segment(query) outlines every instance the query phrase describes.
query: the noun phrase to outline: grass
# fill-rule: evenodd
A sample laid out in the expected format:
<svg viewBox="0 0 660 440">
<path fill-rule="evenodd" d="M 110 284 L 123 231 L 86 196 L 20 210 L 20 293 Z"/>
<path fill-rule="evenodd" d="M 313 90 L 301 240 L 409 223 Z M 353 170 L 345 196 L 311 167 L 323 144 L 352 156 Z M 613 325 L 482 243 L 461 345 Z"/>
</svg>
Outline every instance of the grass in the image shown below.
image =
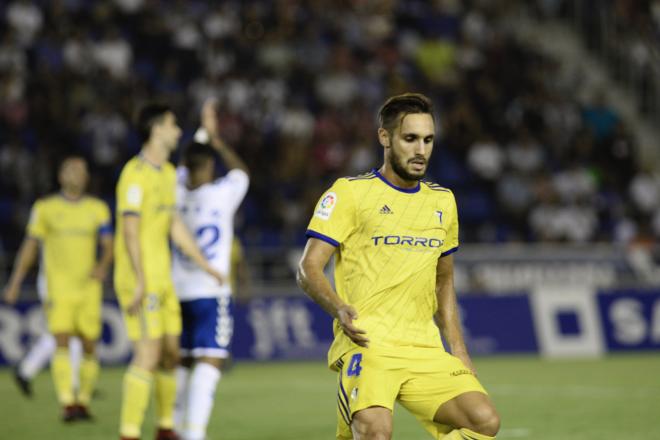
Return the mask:
<svg viewBox="0 0 660 440">
<path fill-rule="evenodd" d="M 595 440 L 621 438 L 660 438 L 658 411 L 660 407 L 660 355 L 621 355 L 598 360 L 562 360 L 548 361 L 533 357 L 476 358 L 480 378 L 495 402 L 503 421 L 499 439 L 546 439 Z M 209 439 L 240 440 L 309 440 L 334 439 L 335 419 L 335 376 L 320 363 L 240 363 L 220 381 L 216 404 L 209 430 Z M 49 375 L 41 374 L 34 383 L 36 397 L 31 400 L 23 398 L 14 386 L 9 370 L 0 370 L 0 406 L 2 438 L 96 440 L 117 438 L 117 430 L 123 368 L 109 368 L 102 371 L 99 386 L 100 395 L 93 404 L 96 422 L 65 426 L 58 421 L 59 413 Z M 420 440 L 429 438 L 413 418 L 401 406 L 395 409 L 395 439 Z M 149 412 L 143 438 L 152 438 L 154 414 Z"/>
</svg>

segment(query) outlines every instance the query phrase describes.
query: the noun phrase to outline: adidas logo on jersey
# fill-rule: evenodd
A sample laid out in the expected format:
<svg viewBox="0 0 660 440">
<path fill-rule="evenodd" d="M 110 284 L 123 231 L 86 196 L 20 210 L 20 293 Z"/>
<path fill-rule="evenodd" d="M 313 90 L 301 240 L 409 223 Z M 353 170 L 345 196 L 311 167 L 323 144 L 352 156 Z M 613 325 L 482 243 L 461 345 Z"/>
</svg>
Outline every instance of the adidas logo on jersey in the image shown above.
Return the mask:
<svg viewBox="0 0 660 440">
<path fill-rule="evenodd" d="M 393 211 L 386 205 L 385 205 L 380 209 L 379 213 L 382 214 L 393 214 Z"/>
</svg>

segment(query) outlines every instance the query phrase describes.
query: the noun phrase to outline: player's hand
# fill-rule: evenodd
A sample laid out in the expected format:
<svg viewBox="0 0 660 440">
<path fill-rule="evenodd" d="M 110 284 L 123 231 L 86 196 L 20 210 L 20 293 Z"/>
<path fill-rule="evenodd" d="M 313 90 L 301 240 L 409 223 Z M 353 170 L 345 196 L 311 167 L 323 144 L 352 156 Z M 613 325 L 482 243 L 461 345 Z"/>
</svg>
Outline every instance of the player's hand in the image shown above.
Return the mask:
<svg viewBox="0 0 660 440">
<path fill-rule="evenodd" d="M 211 267 L 206 268 L 206 272 L 214 278 L 215 278 L 217 282 L 221 285 L 225 284 L 225 279 L 223 275 L 218 271 Z"/>
<path fill-rule="evenodd" d="M 476 370 L 472 362 L 470 357 L 467 352 L 458 352 L 456 353 L 451 353 L 455 356 L 461 360 L 466 367 L 467 368 L 475 375 L 473 376 L 477 376 Z"/>
<path fill-rule="evenodd" d="M 20 291 L 19 287 L 10 283 L 5 288 L 3 291 L 3 301 L 9 305 L 14 305 L 17 301 Z"/>
<path fill-rule="evenodd" d="M 138 285 L 136 286 L 134 295 L 127 309 L 128 313 L 131 315 L 137 314 L 141 309 L 145 294 L 146 289 L 143 283 L 138 282 Z"/>
<path fill-rule="evenodd" d="M 96 266 L 95 266 L 91 274 L 91 277 L 96 280 L 103 282 L 104 281 L 106 277 L 108 272 L 108 268 L 103 266 L 98 265 Z"/>
<path fill-rule="evenodd" d="M 202 108 L 200 117 L 202 126 L 207 132 L 210 138 L 212 139 L 219 136 L 219 131 L 216 108 L 217 104 L 217 100 L 214 98 L 208 98 L 204 103 Z"/>
<path fill-rule="evenodd" d="M 344 305 L 337 310 L 337 319 L 344 333 L 357 345 L 363 347 L 368 347 L 369 340 L 366 336 L 366 331 L 358 328 L 353 325 L 353 320 L 358 318 L 357 312 L 353 306 L 348 305 Z"/>
</svg>

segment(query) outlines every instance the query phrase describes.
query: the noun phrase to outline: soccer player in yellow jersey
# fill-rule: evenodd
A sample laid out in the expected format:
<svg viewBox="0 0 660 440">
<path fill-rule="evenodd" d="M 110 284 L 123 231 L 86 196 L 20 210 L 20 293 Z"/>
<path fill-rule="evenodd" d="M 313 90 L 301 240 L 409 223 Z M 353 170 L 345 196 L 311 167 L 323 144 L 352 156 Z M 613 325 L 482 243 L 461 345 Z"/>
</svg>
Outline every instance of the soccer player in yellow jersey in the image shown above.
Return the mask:
<svg viewBox="0 0 660 440">
<path fill-rule="evenodd" d="M 67 422 L 91 417 L 88 408 L 99 370 L 95 349 L 101 330 L 102 283 L 108 272 L 112 259 L 112 232 L 109 209 L 103 201 L 84 194 L 88 179 L 87 163 L 82 157 L 72 156 L 65 159 L 60 167 L 58 176 L 61 189 L 60 193 L 38 200 L 33 206 L 26 237 L 17 256 L 13 272 L 5 292 L 5 300 L 9 303 L 14 303 L 18 297 L 20 286 L 29 269 L 36 262 L 38 250 L 41 246 L 41 270 L 46 280 L 46 297 L 44 301 L 49 331 L 55 336 L 57 349 L 50 365 L 58 399 L 64 409 L 63 420 Z M 77 335 L 82 341 L 84 356 L 79 369 L 79 389 L 75 393 L 69 351 L 69 338 Z M 97 260 L 97 243 L 101 248 L 101 257 Z"/>
<path fill-rule="evenodd" d="M 433 183 L 422 181 L 433 147 L 435 128 L 432 102 L 421 94 L 404 94 L 388 99 L 379 112 L 378 138 L 384 149 L 384 162 L 380 169 L 354 178 L 341 178 L 321 197 L 307 231 L 308 240 L 299 266 L 298 281 L 302 289 L 334 318 L 334 340 L 328 355 L 329 367 L 339 372 L 337 403 L 338 424 L 337 439 L 391 439 L 392 413 L 396 399 L 414 415 L 436 439 L 492 439 L 499 429 L 499 418 L 489 398 L 477 379 L 461 333 L 453 281 L 453 254 L 458 248 L 458 220 L 455 200 L 451 191 Z M 322 271 L 333 253 L 335 257 L 335 291 Z M 440 331 L 448 344 L 451 355 L 443 348 Z"/>
<path fill-rule="evenodd" d="M 176 173 L 168 158 L 177 145 L 181 132 L 174 114 L 167 105 L 149 104 L 140 111 L 137 123 L 143 146 L 140 155 L 133 158 L 123 168 L 117 187 L 117 237 L 115 248 L 116 259 L 114 277 L 115 289 L 123 311 L 128 335 L 134 344 L 134 355 L 124 378 L 124 384 L 120 426 L 121 439 L 139 439 L 144 416 L 150 396 L 152 382 L 155 382 L 156 406 L 159 428 L 155 439 L 165 440 L 178 438 L 173 430 L 173 417 L 176 388 L 174 371 L 178 363 L 179 337 L 181 330 L 181 320 L 179 303 L 174 291 L 171 275 L 170 239 L 186 255 L 208 273 L 222 283 L 222 276 L 209 265 L 199 250 L 196 243 L 175 211 L 175 195 Z"/>
</svg>

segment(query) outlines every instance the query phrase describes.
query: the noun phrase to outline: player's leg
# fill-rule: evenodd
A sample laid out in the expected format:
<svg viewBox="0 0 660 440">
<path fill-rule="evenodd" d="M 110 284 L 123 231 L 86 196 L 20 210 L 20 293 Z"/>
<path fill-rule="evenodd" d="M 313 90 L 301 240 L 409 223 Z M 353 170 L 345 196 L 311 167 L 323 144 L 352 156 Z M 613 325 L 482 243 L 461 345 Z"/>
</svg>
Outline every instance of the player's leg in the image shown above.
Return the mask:
<svg viewBox="0 0 660 440">
<path fill-rule="evenodd" d="M 208 357 L 196 358 L 194 366 L 191 372 L 188 394 L 188 414 L 184 438 L 187 440 L 205 440 L 206 434 L 211 413 L 213 408 L 217 386 L 222 376 L 223 359 Z"/>
<path fill-rule="evenodd" d="M 49 331 L 53 334 L 56 342 L 56 350 L 51 363 L 51 372 L 58 400 L 63 409 L 63 421 L 68 422 L 76 420 L 75 405 L 75 400 L 72 376 L 72 369 L 69 348 L 69 340 L 75 328 L 74 315 L 77 304 L 73 297 L 53 294 L 46 303 L 46 308 Z"/>
<path fill-rule="evenodd" d="M 164 338 L 163 351 L 159 367 L 155 375 L 156 407 L 158 422 L 157 440 L 168 440 L 178 438 L 174 430 L 174 411 L 176 396 L 176 369 L 179 363 L 179 340 L 182 326 L 180 305 L 172 286 L 164 291 L 162 299 L 161 314 L 163 322 Z"/>
<path fill-rule="evenodd" d="M 499 430 L 500 422 L 499 417 L 489 397 L 481 392 L 472 391 L 463 393 L 444 403 L 438 409 L 434 417 L 434 421 L 440 424 L 452 426 L 456 428 L 451 434 L 455 436 L 448 435 L 446 439 L 475 439 L 480 440 L 494 438 Z"/>
<path fill-rule="evenodd" d="M 79 389 L 80 387 L 79 379 L 80 371 L 80 367 L 83 357 L 83 347 L 81 339 L 78 337 L 72 337 L 69 341 L 69 350 L 72 369 L 73 385 L 74 389 Z"/>
<path fill-rule="evenodd" d="M 79 372 L 78 379 L 79 383 L 76 407 L 80 419 L 88 420 L 92 418 L 89 410 L 92 394 L 96 386 L 99 373 L 99 363 L 96 354 L 96 339 L 81 338 L 82 350 L 82 358 L 79 365 Z"/>
<path fill-rule="evenodd" d="M 182 353 L 182 357 L 179 365 L 176 370 L 176 395 L 174 413 L 174 421 L 175 431 L 182 437 L 185 430 L 188 410 L 187 405 L 187 400 L 190 377 L 190 373 L 194 363 L 194 358 L 186 356 Z M 181 340 L 181 344 L 183 347 L 184 340 L 182 336 Z"/>
<path fill-rule="evenodd" d="M 192 335 L 193 343 L 192 354 L 195 359 L 195 364 L 192 370 L 189 383 L 187 404 L 188 414 L 184 436 L 188 440 L 203 440 L 206 436 L 208 424 L 213 407 L 217 386 L 222 376 L 222 369 L 230 354 L 230 347 L 233 334 L 233 322 L 232 303 L 229 295 L 221 298 L 203 298 L 188 302 L 188 313 L 186 317 L 192 329 Z"/>
<path fill-rule="evenodd" d="M 129 290 L 125 291 L 119 290 L 117 294 L 123 309 L 124 321 L 129 339 L 133 342 L 133 357 L 123 379 L 123 389 L 120 420 L 120 434 L 123 439 L 140 439 L 142 426 L 149 400 L 154 379 L 154 373 L 161 360 L 163 341 L 163 324 L 160 309 L 160 296 L 155 294 L 148 294 L 140 310 L 134 314 L 128 314 L 125 308 L 132 298 L 133 292 Z"/>
<path fill-rule="evenodd" d="M 463 364 L 459 359 L 446 353 L 438 352 L 438 354 L 430 357 L 425 355 L 418 359 L 410 359 L 410 377 L 402 388 L 399 399 L 402 405 L 411 412 L 436 439 L 460 439 L 481 440 L 494 438 L 499 428 L 499 418 L 487 394 L 477 379 Z"/>
<path fill-rule="evenodd" d="M 191 354 L 192 346 L 191 330 L 189 325 L 190 319 L 187 319 L 188 309 L 185 302 L 180 303 L 182 323 L 182 331 L 179 340 L 180 362 L 176 370 L 176 394 L 174 414 L 174 420 L 175 430 L 181 437 L 185 429 L 185 425 L 187 416 L 187 397 L 190 373 L 194 361 Z"/>
<path fill-rule="evenodd" d="M 132 360 L 123 378 L 123 391 L 120 420 L 120 435 L 126 439 L 140 439 L 142 425 L 148 404 L 154 379 L 154 373 L 159 362 L 162 351 L 162 338 L 144 338 L 139 340 L 134 340 Z"/>
<path fill-rule="evenodd" d="M 174 432 L 174 412 L 177 388 L 176 381 L 176 369 L 179 362 L 178 354 L 179 340 L 179 335 L 168 335 L 163 336 L 163 354 L 159 365 L 155 373 L 155 388 L 156 408 L 158 432 L 156 438 L 158 440 L 165 440 L 177 438 Z"/>
<path fill-rule="evenodd" d="M 353 434 L 355 440 L 390 440 L 392 433 L 392 411 L 388 408 L 374 406 L 358 411 L 354 413 L 351 425 Z"/>
<path fill-rule="evenodd" d="M 24 395 L 31 397 L 32 393 L 31 381 L 50 361 L 56 350 L 56 344 L 55 339 L 50 333 L 46 331 L 39 336 L 35 343 L 31 345 L 26 355 L 21 360 L 16 367 L 14 373 L 16 381 Z"/>
<path fill-rule="evenodd" d="M 189 383 L 191 370 L 194 364 L 194 358 L 192 357 L 193 339 L 193 330 L 194 317 L 191 310 L 190 301 L 184 301 L 180 303 L 182 327 L 179 350 L 180 354 L 180 362 L 176 372 L 176 394 L 174 416 L 175 431 L 182 437 L 185 431 L 187 416 L 187 407 Z"/>
<path fill-rule="evenodd" d="M 101 318 L 102 294 L 100 286 L 97 288 L 91 289 L 87 292 L 79 310 L 76 316 L 76 324 L 82 347 L 82 358 L 79 365 L 79 373 L 78 377 L 79 383 L 77 401 L 79 417 L 83 419 L 90 419 L 91 417 L 88 408 L 91 400 L 92 394 L 96 386 L 99 372 L 99 363 L 96 351 L 97 342 L 101 332 Z"/>
<path fill-rule="evenodd" d="M 56 350 L 51 363 L 51 373 L 58 400 L 63 409 L 62 421 L 69 422 L 76 420 L 75 397 L 73 383 L 72 369 L 68 345 L 71 333 L 58 332 L 54 334 L 56 345 Z"/>
<path fill-rule="evenodd" d="M 338 379 L 337 401 L 338 417 L 337 439 L 372 440 L 370 439 L 390 440 L 392 432 L 392 414 L 395 399 L 399 392 L 403 379 L 398 366 L 389 359 L 384 358 L 376 349 L 355 349 L 347 353 L 337 361 L 336 366 L 339 370 Z"/>
</svg>

